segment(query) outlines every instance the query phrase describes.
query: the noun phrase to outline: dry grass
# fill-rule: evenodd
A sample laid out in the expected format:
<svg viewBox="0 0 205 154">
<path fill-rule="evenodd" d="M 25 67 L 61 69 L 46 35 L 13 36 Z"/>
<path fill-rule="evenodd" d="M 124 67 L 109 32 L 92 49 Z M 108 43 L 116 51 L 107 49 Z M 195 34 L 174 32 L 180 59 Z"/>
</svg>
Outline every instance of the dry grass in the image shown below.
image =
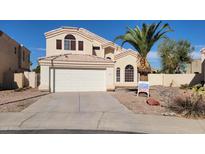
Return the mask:
<svg viewBox="0 0 205 154">
<path fill-rule="evenodd" d="M 26 108 L 30 105 L 37 101 L 41 96 L 48 94 L 48 92 L 42 92 L 35 88 L 35 89 L 30 88 L 28 89 L 22 89 L 18 91 L 14 90 L 8 90 L 0 91 L 0 112 L 19 112 Z"/>
<path fill-rule="evenodd" d="M 19 101 L 7 104 L 1 105 L 0 106 L 0 112 L 20 112 L 29 106 L 34 103 L 39 99 L 41 98 L 39 97 L 35 97 L 37 98 L 26 99 L 28 100 Z"/>
<path fill-rule="evenodd" d="M 169 104 L 168 107 L 169 110 L 176 113 L 177 114 L 187 118 L 205 118 L 205 101 L 202 95 L 194 94 L 186 94 L 179 96 L 173 99 L 171 99 Z"/>
</svg>

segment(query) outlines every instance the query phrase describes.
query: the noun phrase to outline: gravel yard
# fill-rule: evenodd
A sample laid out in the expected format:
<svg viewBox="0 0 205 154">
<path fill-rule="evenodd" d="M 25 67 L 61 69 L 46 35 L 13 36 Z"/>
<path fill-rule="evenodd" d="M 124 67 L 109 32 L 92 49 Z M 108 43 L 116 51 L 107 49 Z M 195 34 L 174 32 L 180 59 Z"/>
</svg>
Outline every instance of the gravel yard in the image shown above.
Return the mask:
<svg viewBox="0 0 205 154">
<path fill-rule="evenodd" d="M 148 114 L 152 114 L 161 115 L 168 112 L 164 106 L 166 106 L 170 98 L 177 96 L 185 92 L 185 90 L 182 90 L 178 88 L 172 87 L 154 86 L 153 85 L 150 89 L 150 97 L 155 99 L 160 102 L 161 105 L 159 106 L 151 106 L 146 103 L 147 97 L 144 95 L 143 94 L 138 97 L 137 98 L 136 90 L 132 90 L 126 89 L 116 90 L 115 92 L 111 92 L 109 93 L 121 102 L 119 103 L 121 103 L 127 107 L 129 109 L 135 113 Z"/>
<path fill-rule="evenodd" d="M 48 92 L 42 92 L 37 89 L 35 89 L 29 88 L 31 89 L 26 89 L 18 91 L 12 90 L 10 90 L 0 91 L 0 112 L 19 112 L 21 111 L 38 100 L 41 96 L 48 94 Z"/>
</svg>

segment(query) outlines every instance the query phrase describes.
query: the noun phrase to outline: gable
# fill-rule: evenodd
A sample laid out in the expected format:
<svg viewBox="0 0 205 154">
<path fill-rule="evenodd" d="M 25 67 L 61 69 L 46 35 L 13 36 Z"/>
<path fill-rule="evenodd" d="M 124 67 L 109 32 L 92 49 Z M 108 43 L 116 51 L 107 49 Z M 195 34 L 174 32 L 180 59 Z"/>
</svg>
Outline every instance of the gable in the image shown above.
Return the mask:
<svg viewBox="0 0 205 154">
<path fill-rule="evenodd" d="M 55 33 L 54 33 L 51 35 L 46 36 L 46 39 L 57 38 L 65 39 L 64 38 L 65 36 L 69 34 L 70 34 L 76 37 L 81 38 L 82 38 L 91 42 L 93 41 L 91 38 L 81 34 L 82 33 L 80 33 L 76 31 L 60 31 Z"/>
<path fill-rule="evenodd" d="M 120 65 L 125 65 L 130 64 L 134 66 L 139 66 L 139 58 L 140 58 L 139 54 L 133 51 L 124 51 L 120 53 L 116 55 L 115 54 L 114 60 L 117 61 L 115 62 L 119 64 L 120 62 Z"/>
<path fill-rule="evenodd" d="M 57 29 L 56 29 L 45 33 L 46 39 L 48 39 L 59 35 L 66 34 L 71 34 L 76 35 L 76 34 L 90 41 L 94 41 L 99 43 L 104 44 L 108 42 L 109 42 L 109 41 L 91 32 L 87 30 L 82 28 L 70 27 L 62 27 Z"/>
<path fill-rule="evenodd" d="M 125 51 L 120 53 L 116 55 L 115 55 L 114 59 L 117 60 L 124 57 L 128 56 L 132 56 L 136 58 L 137 59 L 139 59 L 140 55 L 139 57 L 139 54 L 133 51 Z"/>
</svg>

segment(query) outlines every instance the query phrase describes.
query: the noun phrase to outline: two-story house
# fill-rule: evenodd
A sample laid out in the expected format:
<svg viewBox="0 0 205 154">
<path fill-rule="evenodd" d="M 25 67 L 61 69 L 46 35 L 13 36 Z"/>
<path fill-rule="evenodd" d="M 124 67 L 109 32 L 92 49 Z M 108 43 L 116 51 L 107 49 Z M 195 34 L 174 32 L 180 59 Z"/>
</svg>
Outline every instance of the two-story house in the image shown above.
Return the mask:
<svg viewBox="0 0 205 154">
<path fill-rule="evenodd" d="M 139 61 L 139 56 L 137 52 L 130 49 L 125 49 L 83 28 L 69 27 L 62 27 L 45 33 L 46 41 L 46 57 L 40 58 L 39 61 L 41 72 L 40 79 L 41 77 L 41 82 L 39 88 L 41 90 L 47 90 L 53 92 L 78 91 L 102 91 L 113 90 L 117 87 L 124 87 L 137 86 L 138 76 L 137 70 Z"/>
<path fill-rule="evenodd" d="M 30 51 L 25 47 L 21 44 L 20 44 L 2 31 L 0 31 L 0 89 L 3 89 L 8 87 L 11 88 L 12 84 L 14 81 L 13 77 L 13 73 L 27 71 L 31 70 L 30 69 Z"/>
</svg>

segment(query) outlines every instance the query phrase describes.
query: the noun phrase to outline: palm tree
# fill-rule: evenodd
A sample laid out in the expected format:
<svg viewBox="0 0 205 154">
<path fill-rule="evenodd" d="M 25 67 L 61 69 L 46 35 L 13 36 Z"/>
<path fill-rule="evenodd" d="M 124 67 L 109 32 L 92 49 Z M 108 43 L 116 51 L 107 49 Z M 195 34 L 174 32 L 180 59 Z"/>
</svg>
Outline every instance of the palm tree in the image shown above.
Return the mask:
<svg viewBox="0 0 205 154">
<path fill-rule="evenodd" d="M 154 44 L 159 40 L 163 38 L 167 38 L 165 34 L 168 32 L 172 31 L 168 23 L 164 24 L 165 25 L 160 26 L 162 22 L 160 21 L 159 23 L 147 24 L 144 23 L 143 22 L 141 30 L 137 25 L 134 29 L 128 28 L 127 32 L 123 35 L 121 35 L 115 38 L 115 42 L 117 40 L 122 40 L 122 42 L 121 46 L 122 46 L 126 43 L 128 43 L 134 47 L 139 54 L 140 56 L 140 67 L 138 68 L 139 72 L 143 74 L 146 72 L 150 72 L 151 70 L 150 66 L 147 60 L 147 56 Z"/>
</svg>

